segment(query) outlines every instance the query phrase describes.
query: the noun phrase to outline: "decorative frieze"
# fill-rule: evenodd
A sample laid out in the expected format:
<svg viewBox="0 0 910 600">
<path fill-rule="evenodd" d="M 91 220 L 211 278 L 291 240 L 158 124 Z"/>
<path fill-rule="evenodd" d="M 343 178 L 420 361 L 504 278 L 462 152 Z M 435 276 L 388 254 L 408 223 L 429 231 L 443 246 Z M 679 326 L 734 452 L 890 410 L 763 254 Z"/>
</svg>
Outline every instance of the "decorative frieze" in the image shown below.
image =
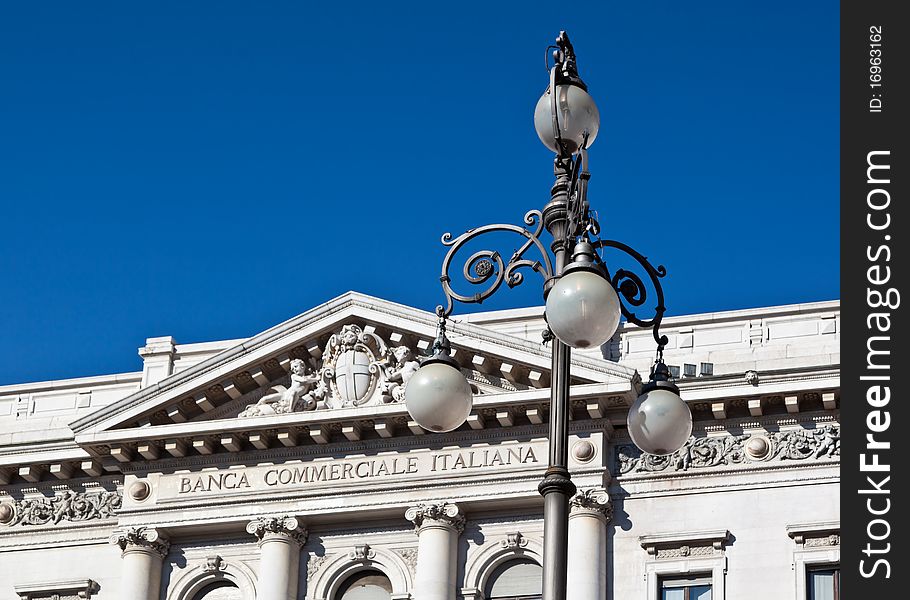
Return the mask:
<svg viewBox="0 0 910 600">
<path fill-rule="evenodd" d="M 65 521 L 78 522 L 115 518 L 117 510 L 121 507 L 122 497 L 120 491 L 78 492 L 69 490 L 52 498 L 10 500 L 0 503 L 0 525 L 12 526 L 16 525 L 29 526 L 52 524 L 58 524 Z"/>
<path fill-rule="evenodd" d="M 271 538 L 278 537 L 286 538 L 294 541 L 301 546 L 305 543 L 307 536 L 307 531 L 294 516 L 284 516 L 282 517 L 260 517 L 247 524 L 246 531 L 249 533 L 256 536 L 261 544 Z"/>
<path fill-rule="evenodd" d="M 797 461 L 834 459 L 840 457 L 840 434 L 838 425 L 827 425 L 810 431 L 806 429 L 750 435 L 737 435 L 699 438 L 691 437 L 681 449 L 669 455 L 660 456 L 643 453 L 633 445 L 623 445 L 616 448 L 617 466 L 620 475 L 663 472 L 685 472 L 690 470 L 736 464 L 775 461 Z"/>
<path fill-rule="evenodd" d="M 110 537 L 109 542 L 120 547 L 124 553 L 137 550 L 145 550 L 153 552 L 157 554 L 162 558 L 167 555 L 170 547 L 170 543 L 157 529 L 149 527 L 137 527 L 133 526 L 116 532 Z"/>
<path fill-rule="evenodd" d="M 654 556 L 659 559 L 670 558 L 678 558 L 695 557 L 712 556 L 719 551 L 712 545 L 707 544 L 695 546 L 683 545 L 677 547 L 663 548 L 655 548 Z"/>
<path fill-rule="evenodd" d="M 436 526 L 440 526 L 454 529 L 460 534 L 464 528 L 465 518 L 456 504 L 441 502 L 440 503 L 422 504 L 409 508 L 404 515 L 406 519 L 413 522 L 418 532 L 425 527 Z"/>
</svg>

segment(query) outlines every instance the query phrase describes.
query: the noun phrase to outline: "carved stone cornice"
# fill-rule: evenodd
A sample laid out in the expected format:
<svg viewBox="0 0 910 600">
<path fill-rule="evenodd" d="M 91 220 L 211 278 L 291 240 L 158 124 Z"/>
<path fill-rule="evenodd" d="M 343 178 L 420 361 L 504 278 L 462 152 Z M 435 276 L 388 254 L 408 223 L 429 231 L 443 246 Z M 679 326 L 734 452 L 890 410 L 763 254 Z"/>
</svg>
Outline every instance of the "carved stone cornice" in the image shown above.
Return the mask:
<svg viewBox="0 0 910 600">
<path fill-rule="evenodd" d="M 0 526 L 58 524 L 64 521 L 79 522 L 98 519 L 113 519 L 122 502 L 122 497 L 120 491 L 76 492 L 70 490 L 51 498 L 25 499 L 3 502 L 0 506 Z"/>
<path fill-rule="evenodd" d="M 170 547 L 170 543 L 164 535 L 155 528 L 145 527 L 137 527 L 133 526 L 116 532 L 110 537 L 109 542 L 120 547 L 124 554 L 133 551 L 141 551 L 152 552 L 163 558 L 167 555 Z"/>
<path fill-rule="evenodd" d="M 277 539 L 284 540 L 289 540 L 294 542 L 301 546 L 306 542 L 307 536 L 307 531 L 295 517 L 289 516 L 283 516 L 281 517 L 260 517 L 247 524 L 246 531 L 249 533 L 256 536 L 260 544 Z"/>
<path fill-rule="evenodd" d="M 426 504 L 419 504 L 408 509 L 405 514 L 405 518 L 413 523 L 418 534 L 426 527 L 438 527 L 455 530 L 460 534 L 464 531 L 465 518 L 456 504 L 444 502 Z"/>
<path fill-rule="evenodd" d="M 659 534 L 640 536 L 639 540 L 642 548 L 650 555 L 658 559 L 667 558 L 678 558 L 708 556 L 722 554 L 726 545 L 730 540 L 730 532 L 726 530 L 711 530 L 707 531 L 699 531 Z"/>
<path fill-rule="evenodd" d="M 605 518 L 608 523 L 611 520 L 613 515 L 613 508 L 611 500 L 608 494 L 604 489 L 596 488 L 591 488 L 577 492 L 570 500 L 570 515 L 583 514 L 587 514 Z"/>
<path fill-rule="evenodd" d="M 96 582 L 90 579 L 55 581 L 34 584 L 17 585 L 13 588 L 20 600 L 46 600 L 91 599 L 93 595 L 99 591 L 100 587 Z"/>
<path fill-rule="evenodd" d="M 814 523 L 810 523 L 787 526 L 786 530 L 789 537 L 798 545 L 806 548 L 819 547 L 831 547 L 840 545 L 840 526 L 839 522 L 818 522 Z"/>
</svg>

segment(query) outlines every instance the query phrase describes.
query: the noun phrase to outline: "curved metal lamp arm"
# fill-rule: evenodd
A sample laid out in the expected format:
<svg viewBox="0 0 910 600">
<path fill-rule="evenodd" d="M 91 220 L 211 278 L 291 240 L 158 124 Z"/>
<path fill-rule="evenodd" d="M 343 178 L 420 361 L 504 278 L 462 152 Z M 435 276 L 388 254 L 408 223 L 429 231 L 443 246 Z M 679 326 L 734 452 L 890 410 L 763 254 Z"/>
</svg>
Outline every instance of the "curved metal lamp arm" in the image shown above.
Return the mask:
<svg viewBox="0 0 910 600">
<path fill-rule="evenodd" d="M 520 285 L 525 278 L 519 269 L 529 268 L 543 276 L 545 281 L 553 276 L 553 269 L 550 255 L 539 237 L 543 229 L 541 210 L 532 210 L 524 215 L 524 223 L 529 227 L 534 226 L 533 231 L 517 225 L 503 224 L 492 224 L 469 230 L 457 237 L 452 237 L 451 233 L 445 233 L 441 239 L 443 245 L 451 247 L 443 261 L 440 279 L 446 298 L 446 305 L 441 316 L 446 317 L 451 314 L 455 301 L 466 303 L 480 303 L 497 291 L 504 281 L 510 288 Z M 450 270 L 454 256 L 470 241 L 489 232 L 507 232 L 516 233 L 527 239 L 523 245 L 505 262 L 499 252 L 492 250 L 481 250 L 470 255 L 465 261 L 462 267 L 462 273 L 465 280 L 472 285 L 485 286 L 482 290 L 472 295 L 465 295 L 455 292 L 451 286 Z M 541 260 L 531 260 L 523 256 L 532 246 L 537 247 Z"/>
<path fill-rule="evenodd" d="M 642 279 L 634 272 L 619 268 L 615 273 L 611 274 L 606 264 L 598 257 L 597 259 L 606 273 L 606 277 L 611 283 L 620 298 L 620 305 L 621 311 L 628 321 L 641 327 L 652 328 L 652 332 L 660 353 L 668 342 L 667 336 L 660 334 L 659 328 L 666 309 L 664 305 L 664 295 L 660 280 L 668 273 L 663 265 L 653 266 L 646 257 L 624 243 L 613 240 L 596 240 L 591 243 L 596 248 L 613 248 L 621 251 L 630 256 L 644 268 L 654 288 L 657 299 L 654 316 L 648 319 L 640 319 L 629 307 L 637 307 L 643 305 L 647 300 L 648 294 L 647 289 Z"/>
</svg>

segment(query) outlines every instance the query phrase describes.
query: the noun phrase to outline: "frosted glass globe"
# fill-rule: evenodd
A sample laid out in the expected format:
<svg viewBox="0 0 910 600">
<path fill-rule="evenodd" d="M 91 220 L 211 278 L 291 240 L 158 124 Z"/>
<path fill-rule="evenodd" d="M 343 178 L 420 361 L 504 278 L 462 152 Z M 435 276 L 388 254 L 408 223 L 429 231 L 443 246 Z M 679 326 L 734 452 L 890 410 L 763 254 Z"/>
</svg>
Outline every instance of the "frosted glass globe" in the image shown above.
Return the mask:
<svg viewBox="0 0 910 600">
<path fill-rule="evenodd" d="M 630 409 L 627 420 L 628 431 L 635 445 L 645 452 L 657 455 L 671 454 L 683 446 L 692 434 L 692 415 L 686 403 L 676 394 L 670 390 L 658 388 L 643 394 L 635 401 Z"/>
<path fill-rule="evenodd" d="M 588 271 L 575 271 L 562 276 L 550 291 L 546 300 L 546 320 L 553 334 L 564 343 L 574 348 L 580 349 L 598 347 L 608 341 L 616 331 L 620 318 L 620 309 L 618 297 L 611 284 L 599 274 Z"/>
<path fill-rule="evenodd" d="M 472 409 L 472 393 L 469 383 L 457 368 L 442 362 L 435 362 L 421 367 L 417 371 L 409 380 L 405 389 L 405 402 L 407 410 L 413 420 L 425 429 L 435 432 L 447 432 L 456 429 L 466 420 Z"/>
<path fill-rule="evenodd" d="M 584 141 L 585 132 L 588 132 L 587 148 L 593 143 L 599 130 L 599 111 L 593 99 L 586 91 L 575 85 L 556 85 L 558 120 L 560 133 L 567 150 L 572 153 L 576 153 Z M 546 147 L 553 151 L 558 152 L 553 129 L 549 88 L 539 100 L 535 108 L 534 119 L 535 128 L 540 139 Z"/>
</svg>

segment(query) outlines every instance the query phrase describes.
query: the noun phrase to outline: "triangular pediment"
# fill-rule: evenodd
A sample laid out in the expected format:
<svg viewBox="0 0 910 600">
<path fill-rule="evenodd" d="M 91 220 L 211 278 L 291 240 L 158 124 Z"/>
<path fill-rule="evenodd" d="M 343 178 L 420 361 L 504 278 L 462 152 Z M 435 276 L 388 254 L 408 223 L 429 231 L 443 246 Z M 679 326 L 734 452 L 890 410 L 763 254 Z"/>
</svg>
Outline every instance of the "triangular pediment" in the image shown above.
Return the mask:
<svg viewBox="0 0 910 600">
<path fill-rule="evenodd" d="M 174 426 L 209 425 L 214 421 L 243 419 L 252 429 L 265 419 L 293 420 L 297 412 L 302 417 L 322 412 L 321 416 L 380 413 L 401 402 L 402 369 L 413 368 L 415 357 L 425 355 L 435 336 L 437 319 L 433 313 L 350 292 L 252 337 L 188 369 L 145 388 L 72 424 L 78 442 L 90 443 L 116 431 Z M 550 347 L 472 324 L 450 321 L 447 332 L 457 360 L 479 396 L 534 393 L 550 386 Z M 573 359 L 572 384 L 608 384 L 618 390 L 628 390 L 638 376 L 633 370 L 607 361 L 581 357 Z M 342 342 L 345 334 L 359 338 L 348 347 Z M 298 380 L 296 399 L 292 384 L 292 367 Z"/>
</svg>

